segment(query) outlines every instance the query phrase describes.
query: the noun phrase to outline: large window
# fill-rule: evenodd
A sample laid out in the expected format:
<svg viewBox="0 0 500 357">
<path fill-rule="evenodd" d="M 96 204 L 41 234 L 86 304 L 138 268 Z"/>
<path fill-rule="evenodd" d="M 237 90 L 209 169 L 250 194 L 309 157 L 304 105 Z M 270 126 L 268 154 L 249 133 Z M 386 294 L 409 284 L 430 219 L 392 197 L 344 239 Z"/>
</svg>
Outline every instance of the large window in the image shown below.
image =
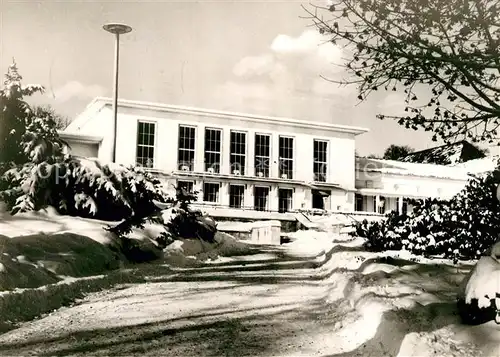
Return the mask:
<svg viewBox="0 0 500 357">
<path fill-rule="evenodd" d="M 222 132 L 220 129 L 216 129 L 206 128 L 205 131 L 205 171 L 211 173 L 220 173 L 221 155 L 221 136 Z"/>
<path fill-rule="evenodd" d="M 245 175 L 246 151 L 246 133 L 243 132 L 231 131 L 230 140 L 230 161 L 231 173 L 237 175 Z"/>
<path fill-rule="evenodd" d="M 219 202 L 220 183 L 210 183 L 206 182 L 203 186 L 203 201 L 206 202 L 214 202 L 212 203 Z"/>
<path fill-rule="evenodd" d="M 314 140 L 313 168 L 314 172 L 314 181 L 325 182 L 327 181 L 327 154 L 328 142 L 321 140 Z"/>
<path fill-rule="evenodd" d="M 195 151 L 196 135 L 196 131 L 195 127 L 179 125 L 178 151 L 178 169 L 184 171 L 194 171 Z"/>
<path fill-rule="evenodd" d="M 269 187 L 265 187 L 258 186 L 254 187 L 254 209 L 260 211 L 265 211 L 269 209 Z"/>
<path fill-rule="evenodd" d="M 244 197 L 245 186 L 243 185 L 230 185 L 229 193 L 230 195 L 230 207 L 233 208 L 241 208 L 243 207 Z"/>
<path fill-rule="evenodd" d="M 289 212 L 292 208 L 293 189 L 287 189 L 281 188 L 278 190 L 279 206 L 279 212 L 283 213 L 285 212 Z"/>
<path fill-rule="evenodd" d="M 259 177 L 269 177 L 270 171 L 270 135 L 262 134 L 256 134 L 255 137 L 255 175 Z"/>
<path fill-rule="evenodd" d="M 137 141 L 136 160 L 136 164 L 143 167 L 152 168 L 154 165 L 154 159 L 155 137 L 155 123 L 147 122 L 138 122 L 137 131 Z"/>
<path fill-rule="evenodd" d="M 293 147 L 294 139 L 291 137 L 287 137 L 279 136 L 279 177 L 285 179 L 293 179 Z"/>
</svg>

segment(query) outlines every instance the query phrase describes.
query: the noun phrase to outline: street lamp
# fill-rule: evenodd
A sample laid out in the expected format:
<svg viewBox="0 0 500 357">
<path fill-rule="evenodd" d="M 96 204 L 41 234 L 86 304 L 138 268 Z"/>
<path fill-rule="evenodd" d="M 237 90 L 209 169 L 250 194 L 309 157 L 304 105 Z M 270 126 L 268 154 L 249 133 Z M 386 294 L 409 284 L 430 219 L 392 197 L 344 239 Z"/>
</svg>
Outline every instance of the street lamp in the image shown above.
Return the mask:
<svg viewBox="0 0 500 357">
<path fill-rule="evenodd" d="M 132 28 L 128 25 L 117 23 L 109 23 L 104 25 L 103 24 L 103 29 L 108 32 L 114 34 L 116 39 L 115 44 L 114 79 L 114 85 L 113 89 L 114 93 L 113 106 L 113 117 L 114 121 L 113 134 L 112 161 L 112 162 L 116 162 L 116 152 L 117 130 L 117 113 L 118 91 L 118 84 L 119 62 L 119 38 L 121 34 L 125 34 L 131 32 Z"/>
</svg>

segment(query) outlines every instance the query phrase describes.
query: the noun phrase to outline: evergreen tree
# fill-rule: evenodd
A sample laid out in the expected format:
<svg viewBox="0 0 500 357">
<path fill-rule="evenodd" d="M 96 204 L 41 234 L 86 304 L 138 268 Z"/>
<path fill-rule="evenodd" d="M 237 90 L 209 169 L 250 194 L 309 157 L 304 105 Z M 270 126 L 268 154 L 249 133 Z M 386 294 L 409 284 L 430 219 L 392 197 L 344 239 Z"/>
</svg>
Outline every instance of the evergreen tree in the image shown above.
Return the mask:
<svg viewBox="0 0 500 357">
<path fill-rule="evenodd" d="M 50 116 L 37 116 L 30 106 L 23 98 L 38 93 L 43 93 L 44 87 L 37 85 L 22 86 L 22 78 L 18 71 L 15 61 L 12 62 L 5 77 L 4 86 L 0 91 L 0 163 L 3 167 L 0 173 L 11 167 L 29 162 L 38 163 L 46 160 L 53 162 L 55 158 L 62 156 L 64 142 L 58 136 L 55 123 Z"/>
</svg>

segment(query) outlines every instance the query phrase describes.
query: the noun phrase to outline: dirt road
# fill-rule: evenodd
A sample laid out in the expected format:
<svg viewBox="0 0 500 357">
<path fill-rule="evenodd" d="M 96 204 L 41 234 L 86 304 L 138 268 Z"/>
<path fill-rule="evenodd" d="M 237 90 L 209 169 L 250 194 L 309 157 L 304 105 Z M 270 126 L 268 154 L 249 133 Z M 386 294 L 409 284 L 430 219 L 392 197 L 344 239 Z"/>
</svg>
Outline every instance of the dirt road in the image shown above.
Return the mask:
<svg viewBox="0 0 500 357">
<path fill-rule="evenodd" d="M 238 260 L 222 261 L 202 267 L 171 270 L 160 266 L 148 270 L 150 283 L 126 286 L 91 295 L 73 306 L 61 309 L 0 336 L 0 355 L 122 356 L 127 355 L 156 356 L 366 356 L 397 356 L 407 335 L 413 333 L 426 337 L 439 331 L 436 338 L 445 336 L 428 355 L 435 353 L 456 356 L 479 355 L 480 351 L 469 340 L 456 341 L 451 338 L 452 332 L 447 326 L 458 326 L 450 293 L 455 280 L 441 275 L 426 277 L 426 285 L 417 279 L 421 276 L 410 271 L 401 276 L 406 285 L 392 286 L 386 272 L 363 274 L 363 269 L 369 266 L 370 254 L 349 245 L 320 257 L 290 257 L 280 248 L 268 248 L 260 254 L 242 257 Z M 432 294 L 446 301 L 417 306 L 412 299 L 433 287 Z M 391 311 L 395 300 L 406 310 Z M 416 316 L 421 320 L 418 326 L 411 322 Z"/>
</svg>

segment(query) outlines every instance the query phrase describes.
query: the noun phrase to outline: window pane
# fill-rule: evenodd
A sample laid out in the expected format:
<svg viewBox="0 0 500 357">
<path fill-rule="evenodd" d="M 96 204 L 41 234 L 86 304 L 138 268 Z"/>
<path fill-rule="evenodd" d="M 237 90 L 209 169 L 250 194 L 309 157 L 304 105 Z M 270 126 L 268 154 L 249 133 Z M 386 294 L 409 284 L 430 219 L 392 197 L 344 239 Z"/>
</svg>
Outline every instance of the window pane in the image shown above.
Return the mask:
<svg viewBox="0 0 500 357">
<path fill-rule="evenodd" d="M 231 136 L 230 140 L 231 144 L 231 153 L 244 155 L 246 150 L 246 133 L 235 132 L 231 132 Z"/>
<path fill-rule="evenodd" d="M 220 173 L 221 148 L 221 129 L 216 129 L 206 128 L 205 131 L 205 151 L 204 155 L 205 165 L 205 171 L 210 171 L 214 173 Z"/>
<path fill-rule="evenodd" d="M 313 168 L 314 172 L 314 181 L 327 182 L 327 171 L 328 173 L 327 166 L 328 168 L 327 161 L 327 154 L 328 142 L 321 140 L 314 140 Z"/>
<path fill-rule="evenodd" d="M 289 179 L 293 179 L 293 138 L 279 136 L 279 172 L 280 178 Z"/>
<path fill-rule="evenodd" d="M 137 136 L 136 159 L 136 165 L 151 168 L 154 166 L 154 156 L 155 134 L 155 123 L 141 122 L 139 121 L 137 124 Z"/>
<path fill-rule="evenodd" d="M 241 185 L 231 185 L 230 188 L 230 207 L 233 208 L 241 208 L 243 205 L 244 197 L 244 193 L 245 187 Z"/>
<path fill-rule="evenodd" d="M 203 201 L 208 202 L 218 202 L 219 200 L 219 191 L 220 185 L 217 183 L 204 183 L 203 190 Z"/>
<path fill-rule="evenodd" d="M 255 160 L 254 164 L 255 166 L 255 172 L 256 176 L 261 177 L 269 177 L 270 167 L 270 136 L 262 134 L 255 134 Z"/>
<path fill-rule="evenodd" d="M 255 210 L 263 211 L 268 210 L 268 206 L 269 188 L 267 187 L 255 187 L 254 190 L 254 206 Z"/>
<path fill-rule="evenodd" d="M 292 204 L 293 190 L 291 189 L 279 189 L 278 193 L 279 199 L 279 212 L 283 213 L 285 212 L 289 212 L 292 208 Z"/>
<path fill-rule="evenodd" d="M 245 174 L 245 156 L 234 154 L 232 154 L 230 158 L 231 173 L 239 172 L 240 176 Z"/>
<path fill-rule="evenodd" d="M 230 136 L 230 165 L 231 173 L 236 174 L 245 175 L 246 157 L 246 133 L 237 132 L 231 131 Z"/>
<path fill-rule="evenodd" d="M 205 171 L 213 171 L 213 173 L 219 173 L 220 171 L 220 159 L 221 155 L 218 153 L 209 152 L 205 152 Z"/>
<path fill-rule="evenodd" d="M 196 131 L 194 127 L 184 126 L 179 126 L 178 151 L 178 169 L 192 171 L 194 168 L 195 148 L 196 136 Z"/>
</svg>

